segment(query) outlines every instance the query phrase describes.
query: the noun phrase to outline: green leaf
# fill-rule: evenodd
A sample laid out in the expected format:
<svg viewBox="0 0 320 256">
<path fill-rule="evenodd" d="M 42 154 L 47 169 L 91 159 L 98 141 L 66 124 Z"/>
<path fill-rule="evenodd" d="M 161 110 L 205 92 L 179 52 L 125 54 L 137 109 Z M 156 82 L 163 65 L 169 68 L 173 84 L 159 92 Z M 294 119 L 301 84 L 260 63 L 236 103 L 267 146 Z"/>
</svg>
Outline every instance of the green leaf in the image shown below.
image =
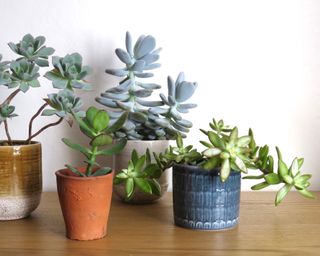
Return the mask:
<svg viewBox="0 0 320 256">
<path fill-rule="evenodd" d="M 91 158 L 90 157 L 92 153 L 91 150 L 84 147 L 76 143 L 74 143 L 69 140 L 65 138 L 62 139 L 62 140 L 66 145 L 75 150 L 79 151 L 84 154 L 87 158 Z"/>
<path fill-rule="evenodd" d="M 223 160 L 221 168 L 220 178 L 222 182 L 225 182 L 228 178 L 230 174 L 231 169 L 230 167 L 230 163 L 229 159 L 224 159 L 226 160 Z"/>
<path fill-rule="evenodd" d="M 152 192 L 153 195 L 160 196 L 161 194 L 161 187 L 159 183 L 154 179 L 148 181 L 151 188 Z"/>
<path fill-rule="evenodd" d="M 217 157 L 213 158 L 211 158 L 206 161 L 203 165 L 203 168 L 207 170 L 211 170 L 218 166 L 218 165 L 220 161 L 221 160 Z"/>
<path fill-rule="evenodd" d="M 91 126 L 93 126 L 93 122 L 95 117 L 99 111 L 98 109 L 92 106 L 88 108 L 86 112 L 86 118 Z"/>
<path fill-rule="evenodd" d="M 80 130 L 86 135 L 91 138 L 93 138 L 97 136 L 96 132 L 91 129 L 82 118 L 81 118 L 73 112 L 72 113 L 73 117 L 75 118 L 78 123 L 80 127 Z"/>
<path fill-rule="evenodd" d="M 208 134 L 209 139 L 212 144 L 213 145 L 218 148 L 223 149 L 225 148 L 225 146 L 223 142 L 216 133 L 215 133 L 211 131 L 209 131 Z"/>
<path fill-rule="evenodd" d="M 95 131 L 100 132 L 108 127 L 109 121 L 109 116 L 107 112 L 103 110 L 99 110 L 97 114 L 96 114 L 94 118 L 93 123 L 92 125 L 95 130 Z"/>
<path fill-rule="evenodd" d="M 115 144 L 111 147 L 107 149 L 98 151 L 97 154 L 98 155 L 112 155 L 117 154 L 121 152 L 125 146 L 127 142 L 128 141 L 124 138 L 122 139 L 121 139 Z"/>
<path fill-rule="evenodd" d="M 280 176 L 279 178 L 278 174 L 274 173 L 270 173 L 266 175 L 265 174 L 264 178 L 268 184 L 279 184 L 281 181 Z"/>
<path fill-rule="evenodd" d="M 234 162 L 238 168 L 241 172 L 245 173 L 249 172 L 247 170 L 247 168 L 244 162 L 243 162 L 237 155 L 234 161 Z"/>
<path fill-rule="evenodd" d="M 290 173 L 292 177 L 296 176 L 296 175 L 299 171 L 299 167 L 298 158 L 295 158 L 292 163 L 291 168 L 290 166 L 289 173 Z"/>
<path fill-rule="evenodd" d="M 230 139 L 229 142 L 232 143 L 236 143 L 236 142 L 238 138 L 238 128 L 236 127 L 234 127 L 230 135 Z"/>
<path fill-rule="evenodd" d="M 162 173 L 161 169 L 160 168 L 157 164 L 150 164 L 148 165 L 147 165 L 143 172 L 147 174 L 149 176 L 147 177 L 154 178 L 160 178 L 160 177 Z"/>
<path fill-rule="evenodd" d="M 132 194 L 133 196 L 134 188 L 134 179 L 132 178 L 128 178 L 126 181 L 126 187 L 125 185 L 126 195 L 128 199 L 131 198 Z"/>
<path fill-rule="evenodd" d="M 275 203 L 276 206 L 280 204 L 283 200 L 284 198 L 291 189 L 293 185 L 287 184 L 285 185 L 278 191 L 276 196 Z"/>
<path fill-rule="evenodd" d="M 151 156 L 149 148 L 147 148 L 146 153 L 146 165 L 150 165 L 151 163 Z"/>
<path fill-rule="evenodd" d="M 139 157 L 137 151 L 134 149 L 131 154 L 131 159 L 134 165 L 136 165 L 137 161 L 138 163 Z"/>
<path fill-rule="evenodd" d="M 139 189 L 143 192 L 148 194 L 152 194 L 152 189 L 149 183 L 146 179 L 142 178 L 134 178 L 135 183 Z"/>
<path fill-rule="evenodd" d="M 200 143 L 206 147 L 210 148 L 213 146 L 211 144 L 205 141 L 200 141 Z"/>
<path fill-rule="evenodd" d="M 210 148 L 206 149 L 203 153 L 204 156 L 208 158 L 209 158 L 219 155 L 221 152 L 222 151 L 218 148 Z"/>
<path fill-rule="evenodd" d="M 98 147 L 99 146 L 103 146 L 112 144 L 112 142 L 113 140 L 111 136 L 104 134 L 102 134 L 98 136 L 93 139 L 90 143 L 90 145 Z"/>
<path fill-rule="evenodd" d="M 264 177 L 263 173 L 262 175 L 254 176 L 246 176 L 241 179 L 260 179 L 264 178 Z"/>
<path fill-rule="evenodd" d="M 123 171 L 119 173 L 116 175 L 117 178 L 122 179 L 127 179 L 128 177 L 128 175 L 124 172 Z"/>
<path fill-rule="evenodd" d="M 281 178 L 284 178 L 287 174 L 288 176 L 288 168 L 284 162 L 279 158 L 278 165 L 278 173 L 280 174 Z"/>
<path fill-rule="evenodd" d="M 298 190 L 299 193 L 305 197 L 308 198 L 314 199 L 316 197 L 311 192 L 305 189 L 301 189 L 303 190 Z"/>
<path fill-rule="evenodd" d="M 106 132 L 109 133 L 113 133 L 117 131 L 121 128 L 122 128 L 127 119 L 128 115 L 128 114 L 126 111 L 125 113 L 121 115 L 119 119 L 112 125 L 106 129 Z"/>
<path fill-rule="evenodd" d="M 115 177 L 113 181 L 114 186 L 115 185 L 118 185 L 124 182 L 125 180 L 126 179 L 121 179 L 117 177 Z"/>
<path fill-rule="evenodd" d="M 251 187 L 252 190 L 260 190 L 264 188 L 269 186 L 270 185 L 266 182 L 262 182 L 262 183 L 257 184 Z"/>
<path fill-rule="evenodd" d="M 299 158 L 298 161 L 299 168 L 300 170 L 304 162 L 304 158 Z"/>
<path fill-rule="evenodd" d="M 178 147 L 179 148 L 183 148 L 183 142 L 182 138 L 180 134 L 178 134 L 176 139 L 176 143 Z"/>
<path fill-rule="evenodd" d="M 56 110 L 52 109 L 45 109 L 42 113 L 41 115 L 44 116 L 49 116 L 54 115 L 58 112 Z"/>
<path fill-rule="evenodd" d="M 144 155 L 142 156 L 138 159 L 138 160 L 135 165 L 135 168 L 133 168 L 137 171 L 142 171 L 143 167 L 143 164 L 144 166 L 146 160 L 146 156 Z"/>
<path fill-rule="evenodd" d="M 251 137 L 249 136 L 242 136 L 244 137 L 240 137 L 237 141 L 237 145 L 240 147 L 244 147 L 247 146 L 250 142 L 251 141 Z"/>
<path fill-rule="evenodd" d="M 86 175 L 82 173 L 74 167 L 70 165 L 66 164 L 68 165 L 65 165 L 67 168 L 75 174 L 81 177 L 86 177 Z"/>
<path fill-rule="evenodd" d="M 91 176 L 101 176 L 111 173 L 112 169 L 108 167 L 103 167 L 105 168 L 102 168 L 94 172 Z"/>
</svg>

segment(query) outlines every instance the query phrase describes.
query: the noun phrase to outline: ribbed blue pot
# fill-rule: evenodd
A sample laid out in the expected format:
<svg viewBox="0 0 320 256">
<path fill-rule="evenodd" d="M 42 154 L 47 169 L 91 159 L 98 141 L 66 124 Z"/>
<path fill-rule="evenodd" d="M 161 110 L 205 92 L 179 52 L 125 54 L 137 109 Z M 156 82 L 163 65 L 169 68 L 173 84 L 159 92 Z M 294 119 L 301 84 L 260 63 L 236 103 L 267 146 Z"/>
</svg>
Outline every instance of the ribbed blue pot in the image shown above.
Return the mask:
<svg viewBox="0 0 320 256">
<path fill-rule="evenodd" d="M 173 170 L 173 202 L 174 218 L 175 224 L 186 228 L 206 230 L 217 230 L 231 228 L 238 224 L 240 199 L 241 176 L 239 172 L 232 172 L 226 182 L 221 182 L 219 174 L 219 169 L 216 169 L 209 171 L 196 166 L 180 165 L 174 165 Z"/>
</svg>

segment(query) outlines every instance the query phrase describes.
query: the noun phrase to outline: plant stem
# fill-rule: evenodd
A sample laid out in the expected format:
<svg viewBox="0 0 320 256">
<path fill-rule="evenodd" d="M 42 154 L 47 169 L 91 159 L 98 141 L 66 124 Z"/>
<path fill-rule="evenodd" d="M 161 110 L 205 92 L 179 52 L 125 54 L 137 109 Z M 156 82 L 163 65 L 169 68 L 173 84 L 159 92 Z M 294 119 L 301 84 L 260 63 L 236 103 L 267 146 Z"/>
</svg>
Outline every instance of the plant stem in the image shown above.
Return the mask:
<svg viewBox="0 0 320 256">
<path fill-rule="evenodd" d="M 29 128 L 28 135 L 29 139 L 32 135 L 32 131 L 33 121 L 37 118 L 35 117 L 39 116 L 42 111 L 48 104 L 49 103 L 44 103 L 46 104 L 43 104 L 31 119 L 29 123 Z M 31 141 L 28 141 L 28 145 L 30 142 Z"/>
<path fill-rule="evenodd" d="M 97 146 L 93 146 L 92 149 L 92 153 L 90 158 L 89 161 L 86 172 L 86 176 L 88 177 L 91 176 L 93 167 L 94 166 L 97 154 L 98 148 Z"/>
<path fill-rule="evenodd" d="M 1 105 L 1 106 L 5 104 L 10 104 L 10 103 L 15 96 L 21 91 L 20 89 L 16 89 L 15 91 L 10 94 L 7 98 Z"/>
<path fill-rule="evenodd" d="M 7 120 L 4 120 L 4 123 L 6 135 L 8 140 L 8 144 L 11 145 L 12 145 L 12 140 L 9 132 Z"/>
<path fill-rule="evenodd" d="M 28 137 L 27 141 L 26 139 L 27 144 L 29 144 L 33 138 L 37 136 L 45 130 L 53 126 L 55 126 L 59 124 L 63 121 L 63 120 L 62 116 L 59 120 L 53 123 L 51 123 L 43 127 L 34 134 Z"/>
</svg>

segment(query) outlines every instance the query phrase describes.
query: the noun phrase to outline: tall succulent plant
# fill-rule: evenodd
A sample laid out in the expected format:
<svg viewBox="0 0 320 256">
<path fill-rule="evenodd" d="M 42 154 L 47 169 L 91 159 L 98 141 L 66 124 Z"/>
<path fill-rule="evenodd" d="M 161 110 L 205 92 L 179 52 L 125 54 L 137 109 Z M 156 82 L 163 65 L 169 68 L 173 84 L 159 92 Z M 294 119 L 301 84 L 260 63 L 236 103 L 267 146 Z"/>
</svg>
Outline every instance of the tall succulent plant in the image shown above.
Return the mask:
<svg viewBox="0 0 320 256">
<path fill-rule="evenodd" d="M 161 88 L 161 86 L 155 83 L 145 82 L 139 79 L 149 78 L 153 76 L 152 70 L 161 66 L 158 62 L 161 48 L 156 48 L 156 42 L 154 37 L 150 36 L 141 35 L 133 45 L 131 35 L 127 31 L 125 43 L 127 49 L 125 50 L 119 48 L 114 51 L 118 57 L 125 65 L 125 67 L 116 69 L 107 69 L 106 73 L 123 78 L 117 86 L 107 90 L 103 93 L 96 100 L 103 105 L 111 109 L 110 115 L 114 123 L 124 111 L 129 113 L 128 120 L 120 131 L 116 133 L 117 137 L 126 137 L 131 140 L 174 139 L 178 133 L 182 133 L 184 137 L 192 125 L 192 122 L 182 119 L 181 113 L 187 113 L 190 108 L 196 107 L 196 104 L 190 104 L 184 103 L 194 94 L 197 84 L 185 81 L 183 72 L 179 75 L 177 81 L 174 83 L 171 77 L 168 77 L 168 98 L 160 93 L 160 99 L 156 101 L 147 100 L 148 97 L 152 95 L 153 91 Z"/>
<path fill-rule="evenodd" d="M 88 75 L 90 71 L 89 67 L 82 65 L 82 57 L 77 53 L 73 53 L 62 58 L 57 56 L 52 57 L 53 70 L 47 72 L 44 77 L 52 81 L 53 87 L 59 89 L 58 93 L 49 94 L 44 103 L 30 120 L 28 137 L 26 140 L 28 143 L 36 136 L 48 128 L 57 125 L 65 119 L 71 124 L 71 113 L 75 114 L 83 117 L 83 113 L 80 109 L 82 105 L 81 101 L 74 93 L 74 89 L 89 89 L 90 85 L 83 79 Z M 2 61 L 2 56 L 0 53 L 0 85 L 4 85 L 9 89 L 16 88 L 0 105 L 0 124 L 4 123 L 9 145 L 12 144 L 10 133 L 8 127 L 7 119 L 17 115 L 13 113 L 16 108 L 9 103 L 21 92 L 26 93 L 31 88 L 40 87 L 39 76 L 40 78 L 40 68 L 49 66 L 48 57 L 54 53 L 54 49 L 50 47 L 45 47 L 45 37 L 41 36 L 35 37 L 27 33 L 18 44 L 8 43 L 9 47 L 19 56 L 16 60 L 10 61 Z M 32 133 L 33 121 L 41 114 L 46 116 L 51 115 L 55 115 L 59 118 L 56 122 L 46 125 L 36 132 Z M 45 109 L 48 105 L 52 109 Z"/>
</svg>

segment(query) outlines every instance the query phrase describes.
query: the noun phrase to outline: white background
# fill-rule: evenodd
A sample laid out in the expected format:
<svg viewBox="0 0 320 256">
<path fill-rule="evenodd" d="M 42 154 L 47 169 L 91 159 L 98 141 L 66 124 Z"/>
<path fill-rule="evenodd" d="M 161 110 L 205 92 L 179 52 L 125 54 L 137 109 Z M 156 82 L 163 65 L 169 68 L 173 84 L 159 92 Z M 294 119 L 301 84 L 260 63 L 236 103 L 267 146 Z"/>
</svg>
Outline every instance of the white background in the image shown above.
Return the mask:
<svg viewBox="0 0 320 256">
<path fill-rule="evenodd" d="M 47 45 L 56 48 L 55 54 L 60 56 L 77 51 L 83 55 L 85 63 L 92 66 L 94 71 L 89 80 L 96 86 L 90 94 L 81 93 L 87 105 L 95 104 L 94 99 L 99 93 L 116 84 L 117 80 L 104 73 L 104 68 L 119 67 L 120 63 L 113 52 L 115 47 L 124 47 L 125 32 L 129 29 L 135 39 L 141 34 L 150 34 L 156 37 L 158 46 L 163 48 L 160 61 L 163 67 L 155 71 L 156 75 L 152 81 L 162 84 L 165 92 L 167 75 L 175 76 L 181 71 L 185 71 L 188 80 L 197 81 L 199 86 L 193 100 L 200 106 L 187 117 L 195 123 L 187 141 L 198 146 L 197 140 L 204 139 L 198 129 L 207 127 L 212 117 L 222 118 L 229 124 L 238 126 L 241 132 L 246 133 L 249 127 L 253 128 L 259 144 L 268 143 L 271 147 L 278 145 L 282 150 L 286 161 L 290 163 L 295 156 L 305 156 L 304 170 L 313 174 L 312 189 L 320 189 L 320 165 L 319 161 L 320 143 L 320 85 L 320 2 L 316 1 L 200 1 L 179 1 L 121 0 L 111 1 L 75 0 L 30 0 L 26 1 L 10 0 L 0 0 L 0 51 L 7 60 L 15 57 L 6 44 L 11 41 L 17 43 L 25 33 L 47 36 Z M 65 163 L 80 164 L 82 160 L 80 156 L 63 145 L 60 139 L 64 136 L 85 143 L 76 126 L 70 129 L 65 123 L 49 130 L 37 138 L 43 143 L 43 158 L 44 190 L 55 190 L 55 171 L 63 167 Z M 25 95 L 21 94 L 13 102 L 17 107 L 17 112 L 20 116 L 9 123 L 14 139 L 25 139 L 27 132 L 27 121 L 42 103 L 41 99 L 47 94 L 54 91 L 48 81 L 42 78 L 42 88 L 32 89 Z M 36 128 L 56 119 L 40 118 L 37 122 Z M 0 101 L 10 93 L 3 85 L 0 89 Z M 252 184 L 245 180 L 242 184 L 244 190 L 248 190 Z M 5 138 L 2 128 L 0 138 Z"/>
</svg>

